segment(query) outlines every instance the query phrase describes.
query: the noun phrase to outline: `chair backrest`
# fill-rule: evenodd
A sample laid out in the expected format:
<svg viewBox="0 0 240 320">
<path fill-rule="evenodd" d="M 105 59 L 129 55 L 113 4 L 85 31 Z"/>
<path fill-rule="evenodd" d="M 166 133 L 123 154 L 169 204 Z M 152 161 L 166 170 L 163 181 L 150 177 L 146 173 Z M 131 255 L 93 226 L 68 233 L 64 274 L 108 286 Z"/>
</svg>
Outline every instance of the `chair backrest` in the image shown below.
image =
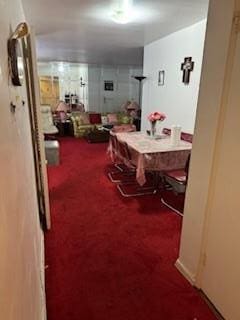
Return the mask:
<svg viewBox="0 0 240 320">
<path fill-rule="evenodd" d="M 181 132 L 181 140 L 186 141 L 192 143 L 193 138 L 193 134 L 188 133 L 184 132 Z M 162 133 L 166 135 L 171 135 L 171 129 L 169 128 L 163 128 Z"/>
<path fill-rule="evenodd" d="M 166 135 L 171 135 L 171 129 L 167 128 L 163 128 L 162 133 Z"/>
<path fill-rule="evenodd" d="M 47 105 L 42 105 L 41 108 L 41 115 L 42 125 L 43 133 L 47 134 L 54 133 L 58 132 L 57 128 L 54 126 L 53 121 L 53 117 L 51 109 L 51 107 Z"/>
<path fill-rule="evenodd" d="M 117 139 L 115 135 L 110 134 L 110 141 L 112 145 L 113 150 L 116 150 L 117 146 Z"/>
<path fill-rule="evenodd" d="M 189 155 L 186 162 L 184 170 L 186 174 L 186 184 L 188 180 L 189 171 L 189 168 L 190 164 L 191 154 L 189 154 Z"/>
<path fill-rule="evenodd" d="M 46 127 L 54 125 L 53 124 L 53 119 L 52 114 L 51 107 L 47 105 L 42 105 L 41 108 L 41 114 L 43 123 L 43 127 L 45 127 L 46 125 Z"/>
<path fill-rule="evenodd" d="M 181 135 L 181 140 L 182 140 L 192 143 L 193 139 L 193 134 L 188 133 L 184 132 L 182 132 Z"/>
<path fill-rule="evenodd" d="M 119 141 L 116 136 L 115 134 L 110 134 L 110 140 L 112 152 L 112 154 L 115 160 L 120 160 L 120 161 L 130 165 L 131 159 L 131 154 L 129 150 L 128 145 L 124 142 Z"/>
<path fill-rule="evenodd" d="M 111 134 L 110 133 L 109 143 L 110 141 L 111 150 L 113 159 L 114 161 L 117 156 L 118 149 L 117 144 L 117 139 L 115 135 Z"/>
<path fill-rule="evenodd" d="M 124 142 L 120 142 L 122 141 L 117 140 L 118 146 L 119 155 L 121 158 L 121 159 L 130 163 L 131 161 L 131 154 L 129 150 L 128 145 Z"/>
</svg>

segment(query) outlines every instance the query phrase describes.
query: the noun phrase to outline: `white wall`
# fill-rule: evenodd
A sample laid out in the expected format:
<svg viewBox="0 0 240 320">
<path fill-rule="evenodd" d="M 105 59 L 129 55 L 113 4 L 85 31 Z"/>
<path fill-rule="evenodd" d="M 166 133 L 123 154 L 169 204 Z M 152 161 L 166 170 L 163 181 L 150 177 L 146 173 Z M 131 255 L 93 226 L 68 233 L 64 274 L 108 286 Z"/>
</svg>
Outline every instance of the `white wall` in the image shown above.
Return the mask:
<svg viewBox="0 0 240 320">
<path fill-rule="evenodd" d="M 134 100 L 138 102 L 139 98 L 139 85 L 138 81 L 133 78 L 133 76 L 142 75 L 142 67 L 133 67 L 103 66 L 89 65 L 89 77 L 88 81 L 89 103 L 89 109 L 92 111 L 106 112 L 113 111 L 118 111 L 121 105 L 128 100 Z M 114 82 L 114 91 L 104 91 L 104 82 L 109 80 Z"/>
<path fill-rule="evenodd" d="M 189 27 L 174 33 L 166 37 L 147 45 L 144 50 L 144 75 L 148 78 L 144 81 L 143 90 L 142 130 L 146 130 L 149 126 L 147 119 L 147 115 L 153 111 L 161 111 L 167 114 L 167 118 L 164 122 L 164 126 L 168 127 L 174 124 L 181 125 L 183 130 L 192 134 L 194 130 L 195 119 L 197 104 L 203 52 L 206 24 L 206 19 Z M 182 81 L 181 63 L 183 62 L 185 57 L 191 57 L 195 63 L 194 70 L 191 74 L 189 85 L 185 85 Z M 165 70 L 165 84 L 162 86 L 158 86 L 158 74 L 159 70 Z"/>
<path fill-rule="evenodd" d="M 43 253 L 43 235 L 40 228 L 36 193 L 32 150 L 28 110 L 27 103 L 23 106 L 21 101 L 26 100 L 25 87 L 17 88 L 12 86 L 9 81 L 9 76 L 7 50 L 7 41 L 10 29 L 15 30 L 18 23 L 24 21 L 24 16 L 20 0 L 13 0 L 9 1 L 0 1 L 0 86 L 1 106 L 0 131 L 0 244 L 0 318 L 8 320 L 43 320 L 45 315 L 44 285 L 42 277 L 44 268 Z M 17 106 L 15 114 L 10 113 L 10 104 L 11 100 Z"/>
</svg>

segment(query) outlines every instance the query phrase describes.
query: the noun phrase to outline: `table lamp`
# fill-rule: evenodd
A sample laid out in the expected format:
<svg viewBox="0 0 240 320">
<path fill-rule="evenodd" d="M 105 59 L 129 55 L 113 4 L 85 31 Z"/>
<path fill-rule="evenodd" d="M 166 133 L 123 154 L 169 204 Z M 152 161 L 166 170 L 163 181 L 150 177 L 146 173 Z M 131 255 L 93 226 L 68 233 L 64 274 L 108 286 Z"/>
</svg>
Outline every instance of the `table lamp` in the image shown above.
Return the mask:
<svg viewBox="0 0 240 320">
<path fill-rule="evenodd" d="M 140 107 L 138 103 L 134 101 L 132 101 L 126 108 L 128 113 L 134 118 L 136 118 L 139 110 L 140 108 Z"/>
<path fill-rule="evenodd" d="M 67 118 L 67 111 L 69 111 L 69 106 L 63 101 L 59 101 L 59 102 L 57 106 L 56 110 L 59 114 L 61 121 L 61 122 L 65 122 Z"/>
</svg>

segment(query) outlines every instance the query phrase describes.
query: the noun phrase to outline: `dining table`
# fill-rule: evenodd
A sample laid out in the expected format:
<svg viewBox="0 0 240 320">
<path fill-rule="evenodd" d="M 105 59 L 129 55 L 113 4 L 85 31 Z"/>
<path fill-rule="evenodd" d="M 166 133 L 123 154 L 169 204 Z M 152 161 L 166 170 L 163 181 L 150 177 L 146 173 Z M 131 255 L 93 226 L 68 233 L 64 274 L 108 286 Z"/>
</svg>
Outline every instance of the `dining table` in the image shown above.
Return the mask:
<svg viewBox="0 0 240 320">
<path fill-rule="evenodd" d="M 123 132 L 114 134 L 119 142 L 126 143 L 130 152 L 131 156 L 131 161 L 136 168 L 136 179 L 138 183 L 142 186 L 146 183 L 146 171 L 155 171 L 162 172 L 170 170 L 180 169 L 184 168 L 193 145 L 189 142 L 181 140 L 177 143 L 173 144 L 170 136 L 166 135 L 161 135 L 154 137 L 152 137 L 143 132 Z M 108 149 L 113 152 L 111 145 Z"/>
</svg>

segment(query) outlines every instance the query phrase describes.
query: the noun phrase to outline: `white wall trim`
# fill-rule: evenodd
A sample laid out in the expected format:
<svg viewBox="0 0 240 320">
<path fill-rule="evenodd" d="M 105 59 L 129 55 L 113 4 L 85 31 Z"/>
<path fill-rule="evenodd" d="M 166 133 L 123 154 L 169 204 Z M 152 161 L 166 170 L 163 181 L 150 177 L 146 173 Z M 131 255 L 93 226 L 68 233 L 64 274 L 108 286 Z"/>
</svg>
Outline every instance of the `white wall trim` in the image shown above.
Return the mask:
<svg viewBox="0 0 240 320">
<path fill-rule="evenodd" d="M 46 298 L 45 281 L 45 249 L 44 238 L 44 234 L 42 231 L 41 238 L 41 257 L 40 274 L 40 281 L 41 285 L 42 305 L 41 304 L 42 310 L 42 320 L 47 320 L 47 315 L 46 302 Z"/>
<path fill-rule="evenodd" d="M 178 259 L 175 264 L 175 266 L 180 273 L 192 284 L 190 285 L 196 286 L 196 279 L 194 274 L 190 272 L 188 268 L 179 260 L 181 259 Z"/>
</svg>

